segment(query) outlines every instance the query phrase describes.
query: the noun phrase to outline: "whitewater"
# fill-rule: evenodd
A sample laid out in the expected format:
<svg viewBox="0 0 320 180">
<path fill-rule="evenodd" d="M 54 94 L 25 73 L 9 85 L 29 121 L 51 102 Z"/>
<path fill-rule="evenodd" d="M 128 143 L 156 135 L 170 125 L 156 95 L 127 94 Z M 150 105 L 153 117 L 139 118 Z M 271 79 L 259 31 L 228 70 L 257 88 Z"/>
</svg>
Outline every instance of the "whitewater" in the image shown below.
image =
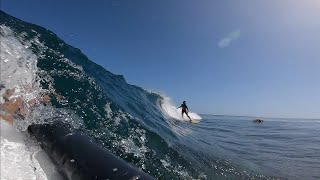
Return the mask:
<svg viewBox="0 0 320 180">
<path fill-rule="evenodd" d="M 197 124 L 190 124 L 186 116 L 181 117 L 181 109 L 177 109 L 177 105 L 167 96 L 161 95 L 127 83 L 123 76 L 113 74 L 90 60 L 78 49 L 67 44 L 52 32 L 44 28 L 20 20 L 0 11 L 1 52 L 0 108 L 1 118 L 1 179 L 65 179 L 65 177 L 48 153 L 43 150 L 36 139 L 27 130 L 30 125 L 36 124 L 40 125 L 61 122 L 68 124 L 74 129 L 92 138 L 100 147 L 124 160 L 129 164 L 157 179 L 320 179 L 320 157 L 320 120 L 296 119 L 264 118 L 264 123 L 253 123 L 254 117 L 213 115 L 193 113 L 191 107 L 190 118 L 200 120 Z M 10 112 L 10 103 L 19 107 L 14 112 Z"/>
</svg>

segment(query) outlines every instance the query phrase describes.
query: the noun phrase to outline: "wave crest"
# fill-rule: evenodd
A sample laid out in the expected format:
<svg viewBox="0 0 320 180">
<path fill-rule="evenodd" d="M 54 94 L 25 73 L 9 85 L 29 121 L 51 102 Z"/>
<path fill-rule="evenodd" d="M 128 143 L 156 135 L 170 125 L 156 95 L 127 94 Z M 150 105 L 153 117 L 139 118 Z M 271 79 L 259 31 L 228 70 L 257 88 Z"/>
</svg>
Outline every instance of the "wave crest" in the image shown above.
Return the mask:
<svg viewBox="0 0 320 180">
<path fill-rule="evenodd" d="M 164 115 L 168 118 L 173 118 L 182 121 L 189 121 L 188 117 L 186 115 L 182 116 L 181 113 L 181 109 L 179 108 L 178 110 L 177 108 L 172 102 L 171 98 L 166 96 L 162 96 L 162 99 L 160 103 L 160 107 Z M 194 112 L 189 111 L 188 114 L 189 115 L 191 119 L 201 120 L 202 119 L 201 116 Z"/>
</svg>

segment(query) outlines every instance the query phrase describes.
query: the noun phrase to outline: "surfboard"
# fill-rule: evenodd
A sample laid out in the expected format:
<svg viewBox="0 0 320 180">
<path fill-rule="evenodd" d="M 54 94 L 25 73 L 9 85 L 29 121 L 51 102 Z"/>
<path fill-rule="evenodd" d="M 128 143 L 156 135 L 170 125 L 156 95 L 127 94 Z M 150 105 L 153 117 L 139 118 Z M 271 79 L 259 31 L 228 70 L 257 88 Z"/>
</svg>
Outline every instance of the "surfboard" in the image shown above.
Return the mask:
<svg viewBox="0 0 320 180">
<path fill-rule="evenodd" d="M 60 122 L 55 122 L 51 124 L 33 124 L 28 127 L 28 132 L 37 139 L 41 146 L 58 166 L 62 174 L 64 174 L 67 179 L 79 179 L 83 180 L 92 179 L 137 179 L 136 176 L 140 180 L 154 180 L 154 178 L 120 158 L 100 146 L 90 137 L 76 130 L 71 130 L 71 125 Z"/>
<path fill-rule="evenodd" d="M 199 120 L 195 119 L 191 119 L 191 121 L 189 121 L 190 123 L 195 124 L 201 122 Z"/>
</svg>

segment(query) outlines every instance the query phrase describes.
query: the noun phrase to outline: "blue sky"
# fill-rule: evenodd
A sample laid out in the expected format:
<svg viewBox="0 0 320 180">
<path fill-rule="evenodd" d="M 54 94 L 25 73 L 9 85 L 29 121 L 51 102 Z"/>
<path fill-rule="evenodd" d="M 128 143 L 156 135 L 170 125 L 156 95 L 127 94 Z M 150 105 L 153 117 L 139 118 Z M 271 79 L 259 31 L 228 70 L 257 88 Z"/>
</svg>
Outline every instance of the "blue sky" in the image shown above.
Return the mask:
<svg viewBox="0 0 320 180">
<path fill-rule="evenodd" d="M 232 0 L 163 0 L 159 1 L 149 0 L 106 1 L 106 0 L 51 1 L 29 0 L 31 1 L 1 0 L 1 9 L 10 14 L 23 20 L 46 27 L 54 32 L 68 43 L 81 49 L 90 59 L 116 74 L 122 74 L 130 84 L 134 84 L 147 89 L 163 93 L 170 97 L 178 106 L 182 100 L 186 100 L 190 110 L 199 113 L 285 117 L 320 118 L 320 0 L 261 0 L 257 1 L 245 0 L 236 1 Z"/>
</svg>

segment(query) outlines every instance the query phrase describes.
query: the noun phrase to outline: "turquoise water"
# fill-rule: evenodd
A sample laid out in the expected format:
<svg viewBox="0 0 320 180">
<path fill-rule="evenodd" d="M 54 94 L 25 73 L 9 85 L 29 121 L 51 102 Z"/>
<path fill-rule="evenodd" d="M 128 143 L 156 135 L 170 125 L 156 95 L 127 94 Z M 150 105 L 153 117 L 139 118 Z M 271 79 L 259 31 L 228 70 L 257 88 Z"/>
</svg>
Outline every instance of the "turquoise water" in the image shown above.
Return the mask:
<svg viewBox="0 0 320 180">
<path fill-rule="evenodd" d="M 8 54 L 19 52 L 16 48 L 26 49 L 9 61 L 16 61 L 21 65 L 23 60 L 35 59 L 37 61 L 35 70 L 29 72 L 35 75 L 31 83 L 39 84 L 38 91 L 51 96 L 51 106 L 34 108 L 26 119 L 17 119 L 17 125 L 24 124 L 41 123 L 63 119 L 85 133 L 96 139 L 101 146 L 153 176 L 159 179 L 320 179 L 320 157 L 320 120 L 287 119 L 265 118 L 265 123 L 257 124 L 252 122 L 254 117 L 203 115 L 192 114 L 193 117 L 202 118 L 198 124 L 190 124 L 180 117 L 178 111 L 174 112 L 175 106 L 170 102 L 169 98 L 127 83 L 123 76 L 113 74 L 90 60 L 79 50 L 67 44 L 50 31 L 38 26 L 21 21 L 1 12 L 1 37 L 7 43 L 3 47 Z M 9 88 L 7 82 L 2 85 Z M 20 79 L 15 85 L 20 85 Z M 5 73 L 10 75 L 10 71 Z"/>
</svg>

